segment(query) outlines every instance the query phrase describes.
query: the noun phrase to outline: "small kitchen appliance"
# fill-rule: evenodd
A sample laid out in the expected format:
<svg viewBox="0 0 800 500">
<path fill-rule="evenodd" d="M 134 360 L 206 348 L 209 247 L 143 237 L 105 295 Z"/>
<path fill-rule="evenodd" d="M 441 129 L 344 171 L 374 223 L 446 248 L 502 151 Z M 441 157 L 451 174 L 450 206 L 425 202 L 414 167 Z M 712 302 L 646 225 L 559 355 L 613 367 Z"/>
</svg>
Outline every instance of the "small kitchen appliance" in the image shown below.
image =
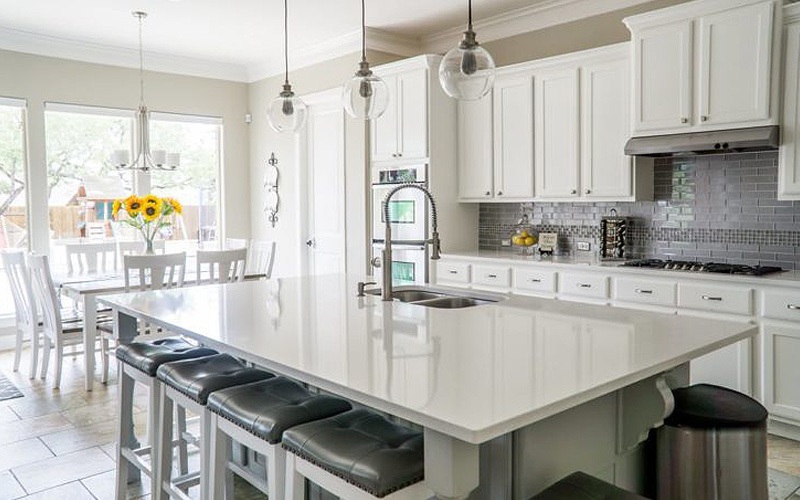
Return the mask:
<svg viewBox="0 0 800 500">
<path fill-rule="evenodd" d="M 630 224 L 630 218 L 618 216 L 616 210 L 612 208 L 609 215 L 601 217 L 600 227 L 599 256 L 601 260 L 620 260 L 626 258 L 626 252 L 628 232 Z"/>
</svg>

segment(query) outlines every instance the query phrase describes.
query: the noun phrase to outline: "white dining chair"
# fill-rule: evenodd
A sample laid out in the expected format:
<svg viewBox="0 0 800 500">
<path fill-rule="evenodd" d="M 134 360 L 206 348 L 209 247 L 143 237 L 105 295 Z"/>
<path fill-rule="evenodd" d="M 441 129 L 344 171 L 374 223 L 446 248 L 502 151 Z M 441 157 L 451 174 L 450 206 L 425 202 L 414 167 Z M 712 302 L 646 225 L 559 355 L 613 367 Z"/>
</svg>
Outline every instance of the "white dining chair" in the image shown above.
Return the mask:
<svg viewBox="0 0 800 500">
<path fill-rule="evenodd" d="M 246 239 L 232 238 L 225 238 L 225 249 L 230 249 L 247 248 L 250 242 Z"/>
<path fill-rule="evenodd" d="M 245 274 L 248 252 L 246 248 L 238 248 L 227 250 L 198 250 L 196 257 L 196 280 L 197 284 L 208 283 L 222 283 L 236 281 L 243 281 Z"/>
<path fill-rule="evenodd" d="M 115 269 L 122 266 L 124 256 L 129 255 L 138 255 L 142 253 L 145 245 L 144 241 L 140 240 L 116 240 L 116 261 L 120 266 L 115 265 Z M 153 247 L 156 252 L 160 254 L 164 254 L 166 245 L 164 240 L 155 240 L 153 243 Z"/>
<path fill-rule="evenodd" d="M 94 274 L 100 272 L 106 272 L 114 268 L 116 260 L 116 245 L 112 242 L 82 242 L 80 243 L 69 243 L 65 244 L 65 248 L 67 261 L 67 269 L 70 276 L 78 274 Z"/>
<path fill-rule="evenodd" d="M 73 355 L 77 352 L 86 355 L 93 355 L 97 348 L 93 346 L 91 352 L 74 351 L 68 354 L 63 351 L 66 346 L 83 346 L 83 322 L 79 321 L 69 322 L 62 322 L 62 314 L 57 293 L 52 277 L 47 255 L 28 255 L 26 260 L 30 273 L 30 278 L 37 307 L 41 312 L 43 343 L 41 378 L 45 379 L 48 373 L 50 353 L 55 348 L 55 379 L 54 387 L 58 388 L 60 384 L 63 362 L 63 358 L 67 355 Z M 98 320 L 98 324 L 102 324 L 102 320 Z"/>
<path fill-rule="evenodd" d="M 186 256 L 185 252 L 171 254 L 141 255 L 123 255 L 124 292 L 166 289 L 184 286 L 186 264 Z M 101 344 L 102 382 L 106 383 L 108 379 L 110 348 L 110 342 L 114 340 L 114 326 L 112 322 L 98 325 L 98 334 L 104 340 Z M 146 335 L 153 332 L 151 325 L 142 324 L 138 326 L 139 335 Z"/>
<path fill-rule="evenodd" d="M 21 359 L 23 343 L 28 339 L 31 344 L 31 356 L 30 379 L 35 377 L 38 360 L 39 334 L 38 316 L 29 272 L 26 264 L 24 251 L 7 251 L 2 253 L 2 261 L 8 278 L 15 307 L 15 316 L 16 332 L 13 371 L 18 371 Z"/>
<path fill-rule="evenodd" d="M 252 240 L 248 249 L 248 264 L 246 270 L 247 274 L 263 274 L 266 278 L 270 278 L 272 273 L 276 249 L 276 242 L 272 240 Z"/>
</svg>

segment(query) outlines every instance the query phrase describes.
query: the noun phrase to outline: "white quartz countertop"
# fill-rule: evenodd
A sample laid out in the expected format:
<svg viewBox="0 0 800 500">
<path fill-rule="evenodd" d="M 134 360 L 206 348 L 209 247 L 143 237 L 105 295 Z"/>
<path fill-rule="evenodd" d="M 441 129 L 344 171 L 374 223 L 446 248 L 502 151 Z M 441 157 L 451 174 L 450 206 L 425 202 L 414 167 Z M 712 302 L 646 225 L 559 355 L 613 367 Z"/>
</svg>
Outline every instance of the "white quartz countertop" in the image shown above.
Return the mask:
<svg viewBox="0 0 800 500">
<path fill-rule="evenodd" d="M 780 286 L 785 287 L 800 287 L 800 271 L 786 271 L 760 276 L 728 275 L 720 273 L 711 273 L 640 268 L 622 266 L 623 261 L 595 261 L 571 257 L 553 257 L 525 256 L 514 252 L 487 250 L 461 252 L 450 252 L 442 255 L 443 259 L 469 260 L 482 259 L 489 261 L 499 261 L 511 264 L 520 264 L 558 267 L 577 271 L 584 270 L 595 272 L 608 271 L 612 270 L 616 274 L 622 273 L 640 276 L 649 276 L 667 279 L 695 279 L 747 284 Z"/>
<path fill-rule="evenodd" d="M 256 281 L 104 296 L 99 301 L 131 315 L 143 318 L 175 332 L 189 336 L 280 373 L 473 444 L 486 441 L 684 363 L 696 357 L 755 334 L 758 328 L 750 324 L 688 317 L 535 298 L 497 295 L 499 302 L 470 308 L 445 310 L 397 302 L 383 302 L 377 296 L 356 297 L 357 276 L 331 275 Z"/>
</svg>

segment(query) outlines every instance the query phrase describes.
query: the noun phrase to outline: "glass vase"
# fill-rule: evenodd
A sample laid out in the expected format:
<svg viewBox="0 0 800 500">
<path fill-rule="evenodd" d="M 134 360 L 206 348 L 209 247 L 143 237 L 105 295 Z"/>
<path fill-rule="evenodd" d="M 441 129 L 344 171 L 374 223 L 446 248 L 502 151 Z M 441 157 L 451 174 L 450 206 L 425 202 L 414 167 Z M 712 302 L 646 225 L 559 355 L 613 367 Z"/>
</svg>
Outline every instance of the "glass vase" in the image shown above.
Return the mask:
<svg viewBox="0 0 800 500">
<path fill-rule="evenodd" d="M 143 254 L 148 255 L 153 255 L 155 254 L 153 242 L 153 239 L 149 239 L 145 238 L 145 244 Z"/>
</svg>

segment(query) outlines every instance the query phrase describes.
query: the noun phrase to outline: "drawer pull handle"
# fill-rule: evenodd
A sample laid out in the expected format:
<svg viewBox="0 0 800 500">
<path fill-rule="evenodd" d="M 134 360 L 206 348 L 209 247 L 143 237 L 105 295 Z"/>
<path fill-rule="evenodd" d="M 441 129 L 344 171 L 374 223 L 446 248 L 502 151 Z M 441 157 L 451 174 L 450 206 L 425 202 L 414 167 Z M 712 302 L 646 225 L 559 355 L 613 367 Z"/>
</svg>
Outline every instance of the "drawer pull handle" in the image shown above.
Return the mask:
<svg viewBox="0 0 800 500">
<path fill-rule="evenodd" d="M 708 301 L 722 301 L 723 299 L 722 297 L 705 295 L 702 295 L 701 299 Z"/>
<path fill-rule="evenodd" d="M 591 288 L 592 286 L 591 284 L 585 283 L 579 283 L 578 286 L 582 288 Z"/>
<path fill-rule="evenodd" d="M 637 288 L 636 290 L 635 288 L 635 292 L 639 294 L 646 294 L 650 295 L 654 293 L 653 290 L 650 290 Z"/>
<path fill-rule="evenodd" d="M 528 280 L 533 283 L 540 283 L 543 281 L 540 279 L 536 278 L 532 278 Z"/>
<path fill-rule="evenodd" d="M 487 277 L 492 279 L 496 279 L 498 276 L 495 274 L 488 274 Z"/>
<path fill-rule="evenodd" d="M 454 274 L 458 274 L 458 271 L 454 270 L 449 270 L 448 272 L 451 274 L 456 275 Z"/>
<path fill-rule="evenodd" d="M 794 304 L 788 304 L 787 307 L 787 309 L 794 310 L 800 310 L 800 305 Z"/>
</svg>

